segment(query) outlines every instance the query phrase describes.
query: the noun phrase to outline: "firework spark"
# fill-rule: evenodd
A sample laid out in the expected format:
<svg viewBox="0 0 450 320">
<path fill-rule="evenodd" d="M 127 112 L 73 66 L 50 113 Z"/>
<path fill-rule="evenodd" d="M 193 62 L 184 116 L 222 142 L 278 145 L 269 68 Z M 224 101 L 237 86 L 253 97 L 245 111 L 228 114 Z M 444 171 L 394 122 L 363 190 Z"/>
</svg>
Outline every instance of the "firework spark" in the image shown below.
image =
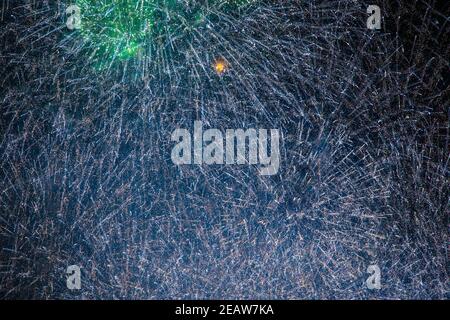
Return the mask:
<svg viewBox="0 0 450 320">
<path fill-rule="evenodd" d="M 366 23 L 368 2 L 347 0 L 219 1 L 94 1 L 50 1 L 18 0 L 0 4 L 0 115 L 0 298 L 124 298 L 147 299 L 188 298 L 355 298 L 444 298 L 448 292 L 448 86 L 443 75 L 448 68 L 448 9 L 439 8 L 436 1 L 378 1 L 383 13 L 382 30 L 367 30 Z M 280 132 L 280 170 L 276 176 L 260 176 L 256 166 L 176 166 L 170 161 L 171 134 L 175 128 L 191 128 L 196 119 L 209 128 L 277 128 Z M 70 291 L 66 286 L 66 267 L 78 264 L 83 272 L 81 290 Z M 367 266 L 377 264 L 382 272 L 382 290 L 366 289 Z M 82 21 L 79 29 L 68 30 L 66 8 L 74 3 L 80 7 Z"/>
</svg>

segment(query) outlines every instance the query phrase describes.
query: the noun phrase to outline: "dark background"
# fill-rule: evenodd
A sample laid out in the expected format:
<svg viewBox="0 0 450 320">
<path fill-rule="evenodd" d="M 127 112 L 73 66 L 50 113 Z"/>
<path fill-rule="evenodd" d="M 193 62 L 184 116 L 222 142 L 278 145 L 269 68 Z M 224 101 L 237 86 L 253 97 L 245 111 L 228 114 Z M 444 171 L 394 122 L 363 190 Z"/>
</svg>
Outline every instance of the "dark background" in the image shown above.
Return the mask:
<svg viewBox="0 0 450 320">
<path fill-rule="evenodd" d="M 143 64 L 123 61 L 100 73 L 89 66 L 89 48 L 81 47 L 82 40 L 65 28 L 64 1 L 40 1 L 2 0 L 0 12 L 0 298 L 51 299 L 188 299 L 207 298 L 224 299 L 413 299 L 448 298 L 448 212 L 449 2 L 427 1 L 259 1 L 247 11 L 212 21 L 209 28 L 198 29 L 202 37 L 180 37 L 174 50 Z M 281 161 L 279 175 L 262 177 L 253 166 L 175 166 L 170 160 L 170 133 L 177 127 L 191 128 L 197 118 L 210 128 L 277 128 L 282 132 Z M 78 292 L 66 289 L 66 267 L 74 263 L 82 268 L 82 288 Z M 378 4 L 382 11 L 382 30 L 367 30 L 367 4 Z M 380 265 L 382 290 L 368 290 L 365 284 L 369 264 Z M 217 56 L 225 56 L 230 63 L 230 71 L 219 77 L 210 65 Z"/>
</svg>

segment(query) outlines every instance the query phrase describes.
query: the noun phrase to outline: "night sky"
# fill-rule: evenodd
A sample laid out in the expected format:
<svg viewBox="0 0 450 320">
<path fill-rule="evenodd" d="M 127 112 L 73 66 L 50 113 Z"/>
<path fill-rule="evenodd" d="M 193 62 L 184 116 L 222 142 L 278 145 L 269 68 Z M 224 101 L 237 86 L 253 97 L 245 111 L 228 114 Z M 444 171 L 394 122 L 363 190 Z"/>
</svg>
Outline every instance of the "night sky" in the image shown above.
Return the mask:
<svg viewBox="0 0 450 320">
<path fill-rule="evenodd" d="M 450 11 L 448 1 L 422 0 L 383 1 L 319 0 L 99 0 L 1 0 L 0 5 L 0 299 L 443 299 L 449 298 L 449 201 Z M 277 128 L 280 133 L 280 167 L 276 175 L 259 175 L 260 165 L 175 165 L 171 158 L 173 130 L 186 127 L 191 133 L 197 119 L 207 129 Z M 367 7 L 374 3 L 381 8 L 381 30 L 367 29 Z M 66 286 L 67 266 L 81 267 L 81 290 L 71 290 Z M 81 9 L 81 28 L 68 29 L 66 9 L 76 3 Z M 371 264 L 381 269 L 381 289 L 371 291 L 365 284 Z"/>
</svg>

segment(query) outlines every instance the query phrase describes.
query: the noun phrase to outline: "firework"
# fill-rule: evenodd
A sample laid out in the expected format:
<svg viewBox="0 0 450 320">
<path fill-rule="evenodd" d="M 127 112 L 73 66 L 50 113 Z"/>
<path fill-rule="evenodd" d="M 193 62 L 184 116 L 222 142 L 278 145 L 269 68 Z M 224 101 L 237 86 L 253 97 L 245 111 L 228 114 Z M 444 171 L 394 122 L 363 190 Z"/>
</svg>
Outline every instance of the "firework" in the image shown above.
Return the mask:
<svg viewBox="0 0 450 320">
<path fill-rule="evenodd" d="M 0 298 L 133 298 L 137 299 L 198 298 L 249 299 L 292 298 L 445 298 L 448 291 L 448 86 L 443 76 L 448 64 L 447 12 L 437 7 L 435 1 L 380 1 L 383 15 L 382 30 L 367 30 L 367 4 L 363 1 L 207 1 L 18 1 L 4 1 L 1 9 L 0 100 Z M 280 167 L 276 176 L 260 176 L 255 165 L 176 166 L 171 160 L 171 133 L 178 128 L 192 129 L 194 121 L 202 121 L 205 128 L 276 128 L 280 133 Z M 82 267 L 81 290 L 68 290 L 65 271 L 70 264 Z M 377 265 L 382 273 L 381 290 L 368 290 L 365 283 L 370 265 Z M 81 18 L 80 28 L 67 29 L 68 6 L 79 5 Z"/>
<path fill-rule="evenodd" d="M 83 51 L 79 54 L 88 54 L 88 60 L 95 65 L 98 70 L 110 68 L 116 61 L 133 60 L 147 68 L 155 61 L 160 64 L 159 53 L 165 57 L 178 57 L 184 55 L 189 48 L 189 44 L 197 37 L 202 37 L 203 30 L 210 27 L 214 22 L 224 18 L 229 19 L 237 18 L 254 0 L 215 0 L 206 2 L 202 1 L 158 0 L 103 0 L 99 1 L 83 0 L 78 0 L 65 11 L 70 14 L 69 18 L 72 25 L 69 29 L 77 29 L 83 43 Z"/>
</svg>

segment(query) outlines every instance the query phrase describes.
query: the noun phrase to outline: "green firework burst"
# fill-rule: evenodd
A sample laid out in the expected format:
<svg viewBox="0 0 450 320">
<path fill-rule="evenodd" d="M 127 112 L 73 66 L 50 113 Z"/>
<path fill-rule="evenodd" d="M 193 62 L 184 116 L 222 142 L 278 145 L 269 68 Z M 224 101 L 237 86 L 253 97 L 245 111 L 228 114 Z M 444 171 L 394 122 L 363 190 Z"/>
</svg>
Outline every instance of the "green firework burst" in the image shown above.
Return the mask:
<svg viewBox="0 0 450 320">
<path fill-rule="evenodd" d="M 148 54 L 149 50 L 153 50 L 174 39 L 184 37 L 205 23 L 212 15 L 238 11 L 257 0 L 211 0 L 207 1 L 191 0 L 76 0 L 75 4 L 80 8 L 81 22 L 80 34 L 90 50 L 90 57 L 101 68 L 110 63 L 117 60 L 126 60 L 137 57 L 141 54 Z"/>
</svg>

